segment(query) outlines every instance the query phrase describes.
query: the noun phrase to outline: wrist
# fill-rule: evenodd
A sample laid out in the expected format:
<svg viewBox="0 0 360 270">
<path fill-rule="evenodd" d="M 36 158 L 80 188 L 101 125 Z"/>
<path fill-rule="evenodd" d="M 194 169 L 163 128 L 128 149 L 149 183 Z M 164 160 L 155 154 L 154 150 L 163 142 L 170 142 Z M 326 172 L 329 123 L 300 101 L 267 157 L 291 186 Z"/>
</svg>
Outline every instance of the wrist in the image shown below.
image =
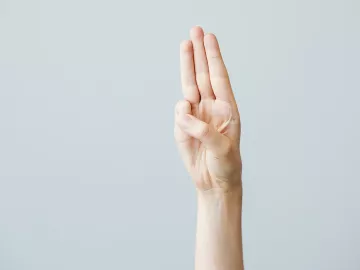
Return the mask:
<svg viewBox="0 0 360 270">
<path fill-rule="evenodd" d="M 242 202 L 242 186 L 240 182 L 238 185 L 230 187 L 226 189 L 220 188 L 215 188 L 207 190 L 197 190 L 197 196 L 198 204 L 199 206 L 204 205 L 219 205 L 219 203 L 222 205 L 228 205 L 232 207 L 240 206 L 241 208 Z"/>
</svg>

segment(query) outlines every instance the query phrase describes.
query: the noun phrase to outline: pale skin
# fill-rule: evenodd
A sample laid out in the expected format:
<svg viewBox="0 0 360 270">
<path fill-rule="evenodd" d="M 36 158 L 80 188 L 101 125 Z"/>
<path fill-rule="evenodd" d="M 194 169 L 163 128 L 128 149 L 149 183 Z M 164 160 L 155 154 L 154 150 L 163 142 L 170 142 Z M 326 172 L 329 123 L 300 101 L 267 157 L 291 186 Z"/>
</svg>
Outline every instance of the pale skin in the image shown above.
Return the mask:
<svg viewBox="0 0 360 270">
<path fill-rule="evenodd" d="M 230 82 L 229 76 L 222 57 L 217 39 L 214 34 L 204 34 L 202 27 L 196 26 L 190 30 L 190 39 L 182 42 L 180 48 L 181 83 L 184 98 L 177 103 L 175 109 L 175 137 L 177 145 L 185 166 L 194 182 L 197 192 L 198 207 L 195 264 L 195 270 L 244 270 L 243 261 L 241 224 L 242 198 L 242 188 L 241 179 L 242 165 L 240 153 L 240 117 Z"/>
</svg>

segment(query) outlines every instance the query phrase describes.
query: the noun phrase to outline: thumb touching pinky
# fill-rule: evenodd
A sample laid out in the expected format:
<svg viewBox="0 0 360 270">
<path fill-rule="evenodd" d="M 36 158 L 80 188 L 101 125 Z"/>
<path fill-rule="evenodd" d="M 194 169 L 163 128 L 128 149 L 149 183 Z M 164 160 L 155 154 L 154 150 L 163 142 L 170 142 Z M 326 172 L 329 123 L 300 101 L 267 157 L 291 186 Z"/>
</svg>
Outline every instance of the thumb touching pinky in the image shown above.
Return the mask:
<svg viewBox="0 0 360 270">
<path fill-rule="evenodd" d="M 204 122 L 200 120 L 192 115 L 188 114 L 185 114 L 178 118 L 177 123 L 181 130 L 190 136 L 201 141 L 204 145 L 207 148 L 216 155 L 220 156 L 228 153 L 230 146 L 230 142 L 228 138 L 215 129 L 216 128 L 212 125 Z"/>
</svg>

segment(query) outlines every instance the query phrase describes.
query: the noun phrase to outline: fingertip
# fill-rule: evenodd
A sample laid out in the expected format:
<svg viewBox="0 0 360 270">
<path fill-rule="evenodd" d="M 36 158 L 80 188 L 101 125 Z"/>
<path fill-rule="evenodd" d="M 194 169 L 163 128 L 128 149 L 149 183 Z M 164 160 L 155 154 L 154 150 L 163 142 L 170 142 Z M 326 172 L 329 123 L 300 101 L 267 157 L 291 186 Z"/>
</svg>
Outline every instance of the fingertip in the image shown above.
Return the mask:
<svg viewBox="0 0 360 270">
<path fill-rule="evenodd" d="M 190 40 L 184 40 L 180 43 L 180 47 L 181 51 L 187 52 L 191 52 L 192 50 L 192 41 Z"/>
<path fill-rule="evenodd" d="M 202 27 L 197 25 L 197 26 L 192 27 L 190 30 L 190 36 L 193 40 L 194 39 L 204 36 L 204 31 Z"/>
<path fill-rule="evenodd" d="M 207 33 L 204 38 L 204 44 L 207 49 L 218 49 L 219 47 L 217 37 L 216 38 L 215 34 L 211 33 Z"/>
<path fill-rule="evenodd" d="M 175 107 L 176 109 L 176 113 L 181 114 L 186 114 L 191 113 L 191 105 L 189 101 L 185 100 L 181 100 L 179 101 L 178 101 Z"/>
</svg>

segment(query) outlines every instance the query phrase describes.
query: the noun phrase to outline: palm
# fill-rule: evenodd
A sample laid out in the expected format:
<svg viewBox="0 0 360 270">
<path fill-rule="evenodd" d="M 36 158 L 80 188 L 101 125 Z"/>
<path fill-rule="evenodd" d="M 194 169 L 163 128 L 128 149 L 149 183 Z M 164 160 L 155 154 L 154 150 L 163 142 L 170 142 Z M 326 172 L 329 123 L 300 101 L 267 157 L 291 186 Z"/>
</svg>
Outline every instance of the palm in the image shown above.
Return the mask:
<svg viewBox="0 0 360 270">
<path fill-rule="evenodd" d="M 181 51 L 181 72 L 183 89 L 185 100 L 178 103 L 176 115 L 175 135 L 181 155 L 190 174 L 199 188 L 203 190 L 222 187 L 236 175 L 241 176 L 241 162 L 239 150 L 240 125 L 239 116 L 225 66 L 222 60 L 219 48 L 215 36 L 210 35 L 205 38 L 201 28 L 196 27 L 192 29 L 192 41 L 183 43 Z"/>
<path fill-rule="evenodd" d="M 193 155 L 192 163 L 190 167 L 190 173 L 198 186 L 206 190 L 217 186 L 222 184 L 216 181 L 222 181 L 222 179 L 226 178 L 226 172 L 224 172 L 224 168 L 221 160 L 198 139 L 189 137 L 189 140 L 192 145 Z M 232 119 L 231 108 L 229 104 L 220 100 L 201 100 L 196 110 L 195 108 L 193 115 L 200 120 L 212 126 L 216 130 L 228 138 L 229 143 L 233 143 L 233 139 L 230 134 L 234 134 L 234 125 L 229 125 Z"/>
</svg>

